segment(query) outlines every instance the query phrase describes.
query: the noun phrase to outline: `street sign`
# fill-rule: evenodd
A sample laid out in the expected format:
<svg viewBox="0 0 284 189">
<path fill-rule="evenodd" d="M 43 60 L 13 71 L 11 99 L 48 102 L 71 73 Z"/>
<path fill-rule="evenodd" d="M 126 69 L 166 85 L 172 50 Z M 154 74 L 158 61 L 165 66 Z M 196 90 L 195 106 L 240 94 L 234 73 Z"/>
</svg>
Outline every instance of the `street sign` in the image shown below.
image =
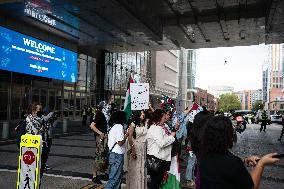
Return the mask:
<svg viewBox="0 0 284 189">
<path fill-rule="evenodd" d="M 37 189 L 39 188 L 40 178 L 40 170 L 41 164 L 40 166 L 41 155 L 42 137 L 39 135 L 34 135 L 26 134 L 21 137 L 20 150 L 18 172 L 17 189 Z"/>
</svg>

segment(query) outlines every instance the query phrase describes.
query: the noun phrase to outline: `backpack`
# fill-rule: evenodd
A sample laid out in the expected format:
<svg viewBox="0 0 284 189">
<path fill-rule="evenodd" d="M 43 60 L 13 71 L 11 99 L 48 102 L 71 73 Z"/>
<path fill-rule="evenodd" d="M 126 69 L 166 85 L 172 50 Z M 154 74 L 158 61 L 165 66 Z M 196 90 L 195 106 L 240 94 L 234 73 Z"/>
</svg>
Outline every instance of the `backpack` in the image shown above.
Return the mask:
<svg viewBox="0 0 284 189">
<path fill-rule="evenodd" d="M 262 119 L 264 120 L 268 119 L 268 117 L 266 113 L 266 112 L 265 110 L 262 114 Z"/>
<path fill-rule="evenodd" d="M 26 134 L 26 126 L 27 124 L 25 120 L 21 120 L 23 121 L 20 121 L 17 125 L 15 129 L 16 135 L 16 143 L 18 148 L 20 147 L 21 137 L 22 135 Z"/>
</svg>

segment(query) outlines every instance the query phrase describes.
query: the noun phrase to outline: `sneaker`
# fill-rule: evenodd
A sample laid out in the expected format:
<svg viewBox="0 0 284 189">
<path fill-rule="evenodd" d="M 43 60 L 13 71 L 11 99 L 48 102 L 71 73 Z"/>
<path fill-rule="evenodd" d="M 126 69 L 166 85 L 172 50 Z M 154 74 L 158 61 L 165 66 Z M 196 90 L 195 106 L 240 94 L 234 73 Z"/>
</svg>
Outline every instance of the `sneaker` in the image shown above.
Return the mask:
<svg viewBox="0 0 284 189">
<path fill-rule="evenodd" d="M 45 168 L 46 170 L 50 170 L 51 169 L 46 163 Z"/>
<path fill-rule="evenodd" d="M 109 176 L 106 172 L 105 174 L 100 176 L 100 179 L 104 181 L 108 181 L 109 177 Z"/>
<path fill-rule="evenodd" d="M 193 181 L 187 181 L 187 187 L 191 188 L 195 188 L 195 181 L 191 180 Z"/>
<path fill-rule="evenodd" d="M 125 184 L 126 184 L 126 178 L 122 178 L 122 183 Z"/>
<path fill-rule="evenodd" d="M 102 183 L 98 177 L 97 175 L 96 177 L 94 177 L 92 178 L 92 182 L 96 184 L 102 184 Z"/>
</svg>

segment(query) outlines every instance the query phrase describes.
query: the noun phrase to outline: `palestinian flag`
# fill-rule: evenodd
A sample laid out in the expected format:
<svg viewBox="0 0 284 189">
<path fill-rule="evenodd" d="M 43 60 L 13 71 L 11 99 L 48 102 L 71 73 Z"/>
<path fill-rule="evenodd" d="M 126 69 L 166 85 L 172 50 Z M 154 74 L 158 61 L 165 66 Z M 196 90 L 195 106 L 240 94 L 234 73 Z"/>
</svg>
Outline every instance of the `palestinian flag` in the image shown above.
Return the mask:
<svg viewBox="0 0 284 189">
<path fill-rule="evenodd" d="M 172 157 L 170 169 L 168 172 L 168 176 L 167 179 L 164 184 L 163 183 L 161 189 L 179 189 L 181 188 L 180 177 L 180 167 L 179 163 L 178 156 L 173 156 L 175 157 Z"/>
<path fill-rule="evenodd" d="M 124 105 L 124 111 L 125 111 L 127 116 L 127 120 L 129 119 L 132 113 L 131 110 L 131 103 L 130 88 L 130 83 L 134 83 L 134 81 L 132 77 L 130 75 L 127 89 L 126 94 Z"/>
</svg>

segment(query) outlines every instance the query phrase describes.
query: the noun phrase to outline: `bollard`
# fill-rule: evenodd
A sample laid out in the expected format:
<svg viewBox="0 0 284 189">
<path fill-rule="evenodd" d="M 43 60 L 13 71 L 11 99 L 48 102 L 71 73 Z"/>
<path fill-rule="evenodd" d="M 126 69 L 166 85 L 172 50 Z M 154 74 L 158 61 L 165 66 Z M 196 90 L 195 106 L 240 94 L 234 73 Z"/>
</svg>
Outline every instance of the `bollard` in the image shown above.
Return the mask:
<svg viewBox="0 0 284 189">
<path fill-rule="evenodd" d="M 68 119 L 67 118 L 63 118 L 63 133 L 67 133 L 67 129 Z"/>
<path fill-rule="evenodd" d="M 2 137 L 3 139 L 7 139 L 9 135 L 9 123 L 6 121 L 3 122 Z"/>
</svg>

